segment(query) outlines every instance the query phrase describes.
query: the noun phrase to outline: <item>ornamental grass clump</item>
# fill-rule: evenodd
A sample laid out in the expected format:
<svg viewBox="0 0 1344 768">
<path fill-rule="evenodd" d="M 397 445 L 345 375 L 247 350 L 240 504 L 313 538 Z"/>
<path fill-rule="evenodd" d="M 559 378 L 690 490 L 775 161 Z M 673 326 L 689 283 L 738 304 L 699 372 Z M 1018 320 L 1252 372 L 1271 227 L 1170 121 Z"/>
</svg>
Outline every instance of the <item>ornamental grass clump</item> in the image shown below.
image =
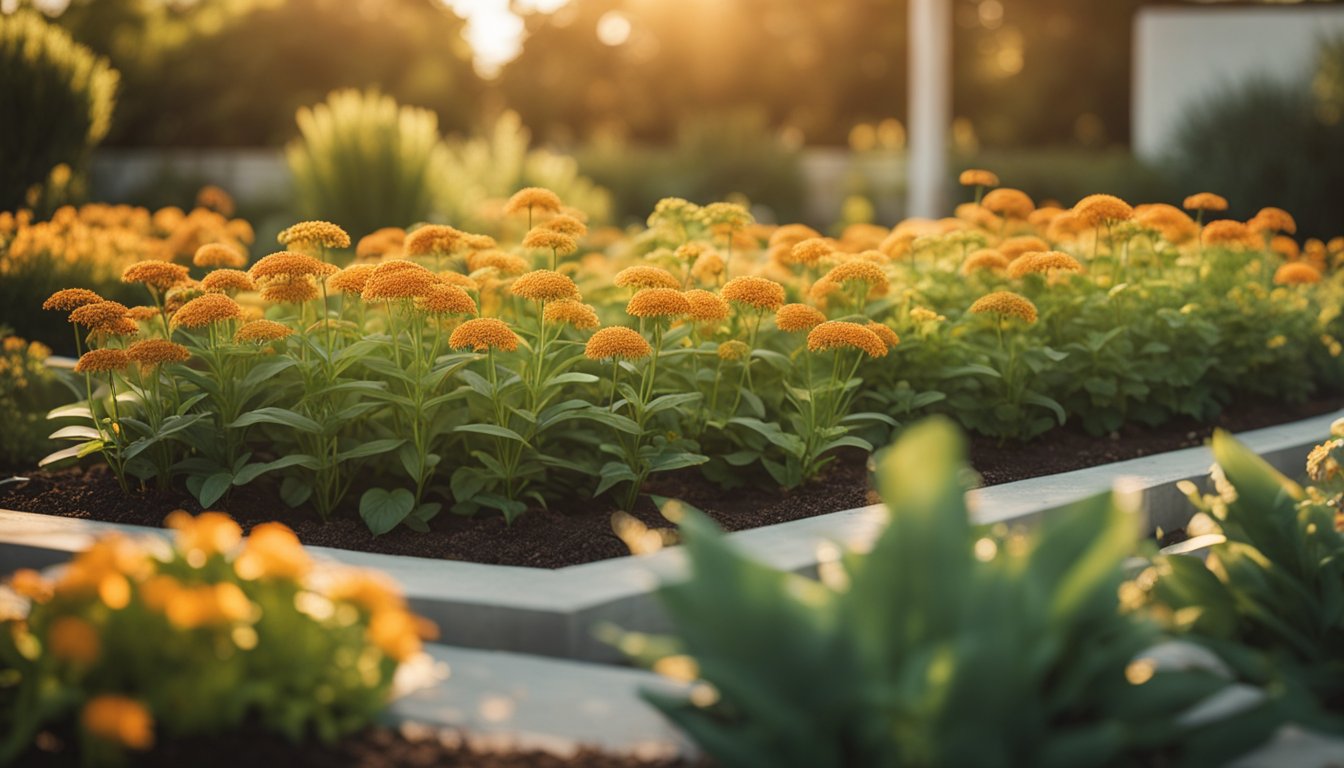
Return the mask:
<svg viewBox="0 0 1344 768">
<path fill-rule="evenodd" d="M 178 510 L 166 520 L 175 533 L 172 547 L 159 547 L 117 533 L 100 537 L 53 577 L 21 569 L 7 580 L 9 614 L 0 619 L 0 711 L 9 727 L 0 746 L 0 763 L 10 764 L 32 749 L 39 730 L 70 723 L 78 744 L 67 745 L 87 764 L 120 764 L 160 742 L 234 731 L 249 723 L 297 742 L 314 737 L 326 743 L 370 725 L 388 702 L 396 668 L 420 652 L 422 640 L 433 635 L 433 627 L 410 613 L 395 587 L 377 574 L 312 562 L 292 531 L 278 523 L 262 523 L 246 537 L 229 517 L 209 511 L 196 516 Z"/>
</svg>

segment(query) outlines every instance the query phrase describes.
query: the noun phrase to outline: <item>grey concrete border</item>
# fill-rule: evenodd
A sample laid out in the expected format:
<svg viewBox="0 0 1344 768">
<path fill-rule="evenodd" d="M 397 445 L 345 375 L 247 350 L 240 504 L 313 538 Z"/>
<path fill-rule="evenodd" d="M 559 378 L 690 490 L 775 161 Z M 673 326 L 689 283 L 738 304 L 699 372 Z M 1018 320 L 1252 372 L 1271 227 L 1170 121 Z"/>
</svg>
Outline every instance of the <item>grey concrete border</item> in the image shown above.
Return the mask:
<svg viewBox="0 0 1344 768">
<path fill-rule="evenodd" d="M 593 627 L 606 621 L 634 631 L 661 632 L 668 628 L 652 591 L 659 582 L 684 572 L 684 554 L 676 547 L 643 557 L 627 557 L 550 570 L 444 561 L 309 547 L 315 557 L 384 571 L 401 583 L 414 609 L 437 624 L 444 642 L 454 645 L 602 662 L 621 662 L 620 653 L 593 637 Z M 967 495 L 976 521 L 983 523 L 1026 523 L 1049 511 L 1111 487 L 1122 477 L 1141 492 L 1151 525 L 1169 529 L 1183 525 L 1190 515 L 1188 504 L 1175 487 L 1180 480 L 1203 481 L 1213 460 L 1207 447 L 1199 447 L 980 489 Z M 860 548 L 870 544 L 882 521 L 885 509 L 876 505 L 730 534 L 736 543 L 753 556 L 773 567 L 807 573 L 816 570 L 818 544 L 827 541 Z M 86 544 L 92 534 L 113 529 L 162 536 L 162 530 L 14 512 L 0 511 L 0 573 L 58 562 Z M 1288 474 L 1299 474 L 1307 451 L 1327 435 L 1330 425 L 1344 411 L 1244 433 L 1237 437 Z"/>
</svg>

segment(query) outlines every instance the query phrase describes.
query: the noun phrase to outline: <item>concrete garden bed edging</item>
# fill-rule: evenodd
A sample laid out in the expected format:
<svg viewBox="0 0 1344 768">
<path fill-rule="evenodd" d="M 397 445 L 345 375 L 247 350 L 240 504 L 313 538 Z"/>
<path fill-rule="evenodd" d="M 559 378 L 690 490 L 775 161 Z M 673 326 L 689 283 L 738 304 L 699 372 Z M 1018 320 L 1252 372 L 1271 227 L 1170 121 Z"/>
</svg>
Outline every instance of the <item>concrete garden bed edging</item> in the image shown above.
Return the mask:
<svg viewBox="0 0 1344 768">
<path fill-rule="evenodd" d="M 438 625 L 442 641 L 450 645 L 612 663 L 624 661 L 618 651 L 594 637 L 594 627 L 609 622 L 631 631 L 660 632 L 668 629 L 653 591 L 662 580 L 676 578 L 685 568 L 684 554 L 676 547 L 641 557 L 626 557 L 549 570 L 437 560 L 309 547 L 314 557 L 384 571 L 400 583 L 415 610 Z M 1127 488 L 1141 492 L 1149 526 L 1169 530 L 1183 526 L 1192 510 L 1175 485 L 1182 480 L 1204 483 L 1213 459 L 1207 447 L 1198 447 L 974 490 L 967 496 L 977 523 L 1027 524 L 1045 513 L 1112 487 L 1123 477 Z M 804 573 L 815 572 L 823 541 L 861 548 L 870 544 L 882 523 L 884 507 L 875 505 L 730 534 L 736 543 L 756 558 L 774 567 Z M 22 567 L 42 567 L 65 560 L 98 533 L 117 530 L 143 535 L 166 536 L 164 530 L 26 513 L 0 511 L 0 574 Z M 1239 434 L 1238 439 L 1290 476 L 1300 474 L 1307 451 L 1326 437 L 1339 412 Z"/>
</svg>

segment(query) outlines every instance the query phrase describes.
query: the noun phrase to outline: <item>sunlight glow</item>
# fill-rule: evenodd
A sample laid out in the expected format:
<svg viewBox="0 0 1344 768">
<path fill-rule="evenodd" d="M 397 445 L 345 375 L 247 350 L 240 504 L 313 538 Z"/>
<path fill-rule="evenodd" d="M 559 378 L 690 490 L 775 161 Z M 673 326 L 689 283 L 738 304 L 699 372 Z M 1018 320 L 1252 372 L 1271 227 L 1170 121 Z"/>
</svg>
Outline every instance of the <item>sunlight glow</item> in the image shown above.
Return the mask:
<svg viewBox="0 0 1344 768">
<path fill-rule="evenodd" d="M 511 5 L 509 0 L 440 0 L 467 22 L 463 35 L 472 49 L 475 68 L 484 77 L 491 78 L 497 76 L 501 68 L 519 54 L 526 34 L 524 23 L 519 14 L 552 13 L 567 4 L 569 0 L 519 0 Z"/>
</svg>

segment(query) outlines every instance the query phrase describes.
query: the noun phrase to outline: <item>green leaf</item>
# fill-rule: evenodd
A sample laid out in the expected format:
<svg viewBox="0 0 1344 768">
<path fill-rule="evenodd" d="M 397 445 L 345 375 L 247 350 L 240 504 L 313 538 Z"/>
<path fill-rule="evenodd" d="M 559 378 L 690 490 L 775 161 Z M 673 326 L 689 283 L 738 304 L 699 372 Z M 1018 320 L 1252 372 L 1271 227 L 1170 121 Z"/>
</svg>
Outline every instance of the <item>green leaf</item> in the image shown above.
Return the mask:
<svg viewBox="0 0 1344 768">
<path fill-rule="evenodd" d="M 873 452 L 873 445 L 867 441 L 854 436 L 843 436 L 828 442 L 817 451 L 818 455 L 823 454 L 831 450 L 842 447 L 854 447 L 869 452 Z"/>
<path fill-rule="evenodd" d="M 46 417 L 49 420 L 63 418 L 83 418 L 91 420 L 95 418 L 93 414 L 87 405 L 83 403 L 77 403 L 64 406 L 51 410 Z"/>
<path fill-rule="evenodd" d="M 311 497 L 313 489 L 310 484 L 299 478 L 291 476 L 287 476 L 282 480 L 280 490 L 280 497 L 289 507 L 296 508 L 302 505 Z"/>
<path fill-rule="evenodd" d="M 218 472 L 211 475 L 204 480 L 197 498 L 202 507 L 209 507 L 222 498 L 232 485 L 233 475 L 228 472 Z"/>
<path fill-rule="evenodd" d="M 73 446 L 57 451 L 47 455 L 38 462 L 38 468 L 44 467 L 67 459 L 80 458 L 104 447 L 102 441 L 91 441 L 91 442 Z M 86 450 L 87 446 L 96 444 L 97 448 Z"/>
<path fill-rule="evenodd" d="M 306 416 L 287 409 L 276 407 L 263 407 L 243 414 L 227 426 L 234 428 L 239 428 L 262 423 L 269 423 L 283 425 L 312 434 L 321 434 L 322 428 L 317 422 Z"/>
<path fill-rule="evenodd" d="M 663 472 L 703 464 L 709 460 L 707 456 L 691 453 L 675 453 L 659 455 L 650 462 L 650 472 Z"/>
<path fill-rule="evenodd" d="M 599 377 L 591 374 L 579 372 L 567 372 L 548 379 L 543 383 L 548 386 L 558 386 L 566 384 L 590 384 L 600 381 Z"/>
<path fill-rule="evenodd" d="M 454 432 L 471 433 L 479 434 L 502 438 L 519 442 L 530 447 L 529 443 L 522 435 L 511 429 L 493 424 L 465 424 L 454 427 Z"/>
<path fill-rule="evenodd" d="M 599 473 L 600 481 L 598 486 L 593 495 L 598 496 L 614 486 L 622 482 L 633 482 L 637 480 L 637 476 L 628 465 L 620 462 L 609 462 L 604 464 Z"/>
<path fill-rule="evenodd" d="M 1059 424 L 1064 424 L 1066 420 L 1066 413 L 1062 405 L 1053 399 L 1035 392 L 1027 391 L 1021 396 L 1024 403 L 1040 406 L 1050 409 L 1055 415 Z"/>
<path fill-rule="evenodd" d="M 980 364 L 967 364 L 960 366 L 952 367 L 940 370 L 935 374 L 941 379 L 950 379 L 968 376 L 980 375 L 998 379 L 1003 377 L 996 369 Z"/>
<path fill-rule="evenodd" d="M 374 440 L 360 444 L 350 450 L 339 452 L 336 456 L 336 462 L 343 462 L 353 459 L 366 457 L 388 452 L 398 449 L 406 440 L 402 438 L 387 438 Z"/>
<path fill-rule="evenodd" d="M 373 488 L 365 492 L 360 498 L 359 514 L 375 537 L 387 533 L 403 522 L 416 506 L 413 492 L 400 488 L 390 491 L 379 488 Z"/>
<path fill-rule="evenodd" d="M 232 482 L 233 486 L 242 486 L 246 485 L 265 473 L 294 466 L 301 466 L 311 470 L 317 470 L 321 465 L 321 461 L 316 457 L 305 454 L 292 454 L 269 462 L 248 464 L 239 469 L 233 476 Z"/>
<path fill-rule="evenodd" d="M 80 425 L 69 425 L 61 428 L 49 435 L 49 439 L 55 440 L 68 439 L 86 440 L 93 439 L 102 439 L 102 433 L 98 430 L 91 427 Z"/>
</svg>

